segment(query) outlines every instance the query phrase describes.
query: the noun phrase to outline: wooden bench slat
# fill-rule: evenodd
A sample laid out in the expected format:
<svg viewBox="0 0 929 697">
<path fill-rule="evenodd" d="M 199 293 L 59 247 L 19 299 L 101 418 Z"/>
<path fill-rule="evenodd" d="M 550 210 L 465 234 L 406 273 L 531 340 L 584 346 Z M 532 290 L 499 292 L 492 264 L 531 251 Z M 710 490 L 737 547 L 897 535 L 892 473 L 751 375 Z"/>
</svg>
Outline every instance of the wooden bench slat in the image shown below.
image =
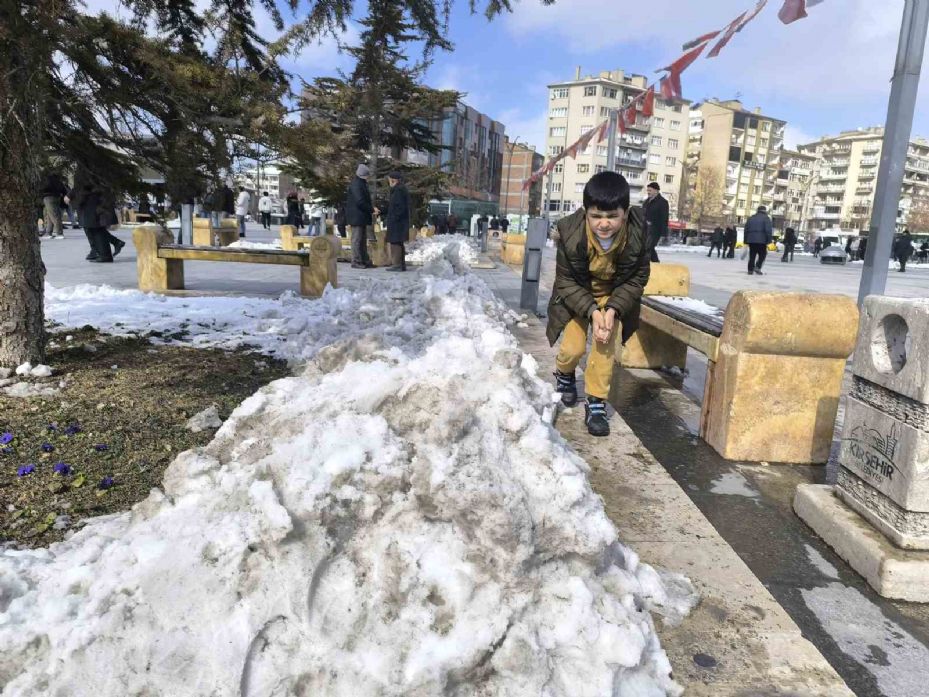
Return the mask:
<svg viewBox="0 0 929 697">
<path fill-rule="evenodd" d="M 704 314 L 655 299 L 649 295 L 642 298 L 643 305 L 670 316 L 680 322 L 716 337 L 720 337 L 723 329 L 723 319 L 722 314 L 718 317 Z"/>
<path fill-rule="evenodd" d="M 214 261 L 304 266 L 309 266 L 309 254 L 280 250 L 242 249 L 235 249 L 207 247 L 197 247 L 178 245 L 166 245 L 158 247 L 157 257 L 163 259 L 175 259 L 193 261 Z"/>
<path fill-rule="evenodd" d="M 643 303 L 641 310 L 641 321 L 648 324 L 657 330 L 667 334 L 685 343 L 691 347 L 707 356 L 710 361 L 716 361 L 719 347 L 719 336 L 711 334 L 690 325 L 665 313 L 664 308 L 656 309 L 649 304 Z"/>
</svg>

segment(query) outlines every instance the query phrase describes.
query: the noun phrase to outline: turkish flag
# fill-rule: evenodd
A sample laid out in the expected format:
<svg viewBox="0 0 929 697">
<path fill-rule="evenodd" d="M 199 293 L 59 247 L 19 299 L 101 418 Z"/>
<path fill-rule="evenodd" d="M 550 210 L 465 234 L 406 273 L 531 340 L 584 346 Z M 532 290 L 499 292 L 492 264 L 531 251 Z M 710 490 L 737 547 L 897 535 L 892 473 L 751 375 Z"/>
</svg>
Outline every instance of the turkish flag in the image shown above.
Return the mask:
<svg viewBox="0 0 929 697">
<path fill-rule="evenodd" d="M 784 24 L 788 24 L 808 16 L 806 10 L 806 0 L 785 0 L 783 5 L 778 13 L 778 17 Z"/>
<path fill-rule="evenodd" d="M 653 85 L 647 91 L 644 96 L 642 113 L 645 118 L 651 117 L 654 113 L 655 90 Z"/>
<path fill-rule="evenodd" d="M 705 34 L 685 44 L 681 49 L 685 51 L 708 42 L 720 34 L 722 30 L 717 30 Z"/>
<path fill-rule="evenodd" d="M 597 143 L 601 142 L 607 138 L 607 133 L 609 125 L 609 119 L 600 125 L 598 129 L 597 138 Z"/>
<path fill-rule="evenodd" d="M 707 45 L 704 43 L 685 53 L 673 63 L 663 69 L 673 74 L 676 73 L 680 74 L 685 70 L 698 58 Z"/>
</svg>

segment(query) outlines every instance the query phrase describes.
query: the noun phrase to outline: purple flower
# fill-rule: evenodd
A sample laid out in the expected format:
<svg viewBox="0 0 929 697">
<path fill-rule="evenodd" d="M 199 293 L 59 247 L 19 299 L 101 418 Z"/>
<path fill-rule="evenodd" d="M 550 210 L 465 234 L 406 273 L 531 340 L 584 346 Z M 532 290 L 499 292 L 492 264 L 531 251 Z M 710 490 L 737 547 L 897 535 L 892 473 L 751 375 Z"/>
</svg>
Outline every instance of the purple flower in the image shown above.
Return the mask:
<svg viewBox="0 0 929 697">
<path fill-rule="evenodd" d="M 25 465 L 18 468 L 17 473 L 19 477 L 23 477 L 32 473 L 35 471 L 35 464 L 28 464 L 30 465 Z"/>
<path fill-rule="evenodd" d="M 110 447 L 106 444 L 100 443 L 101 444 L 96 444 L 94 447 L 96 451 L 101 452 L 107 451 Z"/>
<path fill-rule="evenodd" d="M 12 433 L 8 432 L 3 432 L 5 433 L 0 434 L 0 444 L 4 445 L 10 443 L 14 437 Z"/>
<path fill-rule="evenodd" d="M 54 472 L 62 476 L 67 476 L 71 474 L 71 466 L 63 462 L 57 462 L 54 467 Z"/>
<path fill-rule="evenodd" d="M 6 446 L 0 450 L 0 453 L 5 454 L 13 454 L 14 452 L 14 448 L 10 446 Z"/>
<path fill-rule="evenodd" d="M 47 429 L 49 432 L 53 432 L 57 430 L 57 423 L 50 423 L 47 425 Z"/>
<path fill-rule="evenodd" d="M 74 435 L 81 432 L 81 426 L 76 422 L 67 426 L 64 430 L 65 434 L 69 436 Z"/>
<path fill-rule="evenodd" d="M 98 485 L 98 489 L 105 490 L 109 488 L 114 485 L 114 479 L 109 476 L 105 476 Z"/>
<path fill-rule="evenodd" d="M 54 446 L 49 443 L 43 443 L 41 446 L 41 450 L 46 453 L 49 453 L 54 452 L 55 449 Z"/>
</svg>

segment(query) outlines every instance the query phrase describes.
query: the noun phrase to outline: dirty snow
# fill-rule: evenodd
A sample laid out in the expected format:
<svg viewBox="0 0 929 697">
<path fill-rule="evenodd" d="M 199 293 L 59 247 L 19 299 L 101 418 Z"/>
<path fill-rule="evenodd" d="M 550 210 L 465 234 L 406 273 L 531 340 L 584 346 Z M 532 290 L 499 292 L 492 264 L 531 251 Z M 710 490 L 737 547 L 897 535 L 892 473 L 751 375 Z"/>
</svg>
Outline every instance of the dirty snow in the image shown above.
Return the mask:
<svg viewBox="0 0 929 697">
<path fill-rule="evenodd" d="M 478 253 L 476 240 L 460 234 L 453 234 L 430 238 L 418 238 L 406 247 L 406 262 L 413 265 L 421 265 L 449 253 L 451 249 L 457 249 L 458 258 L 469 267 L 478 263 Z"/>
<path fill-rule="evenodd" d="M 242 238 L 227 245 L 228 248 L 250 249 L 265 250 L 281 250 L 282 246 L 281 241 L 278 239 L 271 242 L 261 242 L 249 241 Z"/>
<path fill-rule="evenodd" d="M 374 282 L 359 291 L 331 290 L 314 302 L 286 295 L 279 300 L 168 298 L 90 286 L 49 293 L 49 317 L 70 327 L 92 322 L 105 331 L 186 331 L 189 344 L 233 347 L 253 342 L 269 354 L 306 362 L 299 375 L 274 382 L 240 404 L 206 447 L 183 453 L 167 468 L 163 485 L 130 512 L 97 518 L 63 542 L 46 549 L 0 553 L 0 682 L 4 694 L 113 695 L 383 695 L 640 696 L 680 694 L 656 635 L 650 610 L 674 619 L 694 604 L 693 588 L 683 577 L 658 573 L 621 544 L 587 478 L 588 468 L 546 421 L 554 390 L 538 378 L 535 360 L 521 353 L 505 325 L 513 318 L 478 277 L 463 272 L 458 245 L 439 243 L 441 254 L 426 249 L 428 272 Z"/>
<path fill-rule="evenodd" d="M 198 433 L 205 430 L 219 428 L 222 424 L 222 420 L 219 415 L 217 407 L 215 404 L 199 412 L 189 419 L 186 424 L 186 428 L 195 433 Z"/>
<path fill-rule="evenodd" d="M 713 317 L 721 317 L 724 313 L 723 309 L 694 298 L 678 296 L 649 296 L 649 299 L 692 312 Z"/>
</svg>

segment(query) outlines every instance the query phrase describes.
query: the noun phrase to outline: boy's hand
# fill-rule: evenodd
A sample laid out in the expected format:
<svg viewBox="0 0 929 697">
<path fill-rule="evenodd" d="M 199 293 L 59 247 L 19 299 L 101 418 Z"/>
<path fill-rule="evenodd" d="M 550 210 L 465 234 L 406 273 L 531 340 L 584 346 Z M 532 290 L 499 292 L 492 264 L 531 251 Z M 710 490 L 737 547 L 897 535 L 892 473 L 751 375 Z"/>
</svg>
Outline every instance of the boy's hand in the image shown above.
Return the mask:
<svg viewBox="0 0 929 697">
<path fill-rule="evenodd" d="M 608 343 L 612 331 L 612 327 L 607 325 L 608 319 L 607 319 L 609 311 L 605 312 L 600 310 L 595 310 L 592 315 L 593 331 L 594 339 L 599 343 Z M 609 320 L 611 325 L 612 319 Z"/>
<path fill-rule="evenodd" d="M 607 308 L 603 313 L 604 321 L 604 325 L 606 329 L 612 332 L 614 326 L 616 313 L 615 309 L 611 308 Z"/>
</svg>

